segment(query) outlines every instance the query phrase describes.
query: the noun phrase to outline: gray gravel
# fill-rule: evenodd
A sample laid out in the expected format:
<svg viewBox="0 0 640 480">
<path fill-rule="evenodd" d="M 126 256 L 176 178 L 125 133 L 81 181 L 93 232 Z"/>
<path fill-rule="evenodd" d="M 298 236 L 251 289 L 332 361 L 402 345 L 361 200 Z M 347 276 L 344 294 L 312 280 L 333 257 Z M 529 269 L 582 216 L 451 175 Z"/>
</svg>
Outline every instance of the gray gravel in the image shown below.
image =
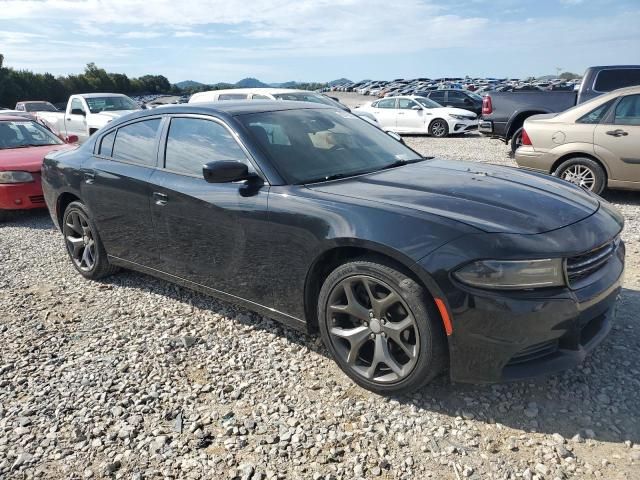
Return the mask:
<svg viewBox="0 0 640 480">
<path fill-rule="evenodd" d="M 616 325 L 610 336 L 580 368 L 541 380 L 491 386 L 451 385 L 444 377 L 410 397 L 383 398 L 356 387 L 327 357 L 319 339 L 300 334 L 250 312 L 141 274 L 125 272 L 99 283 L 82 280 L 67 260 L 60 234 L 54 230 L 46 213 L 21 213 L 0 227 L 0 478 L 92 479 L 96 478 L 148 479 L 152 478 L 327 479 L 383 478 L 388 479 L 557 479 L 571 478 L 640 479 L 640 333 L 638 327 L 640 273 L 639 262 L 640 203 L 638 193 L 617 192 L 606 195 L 627 217 L 628 268 Z M 504 144 L 475 136 L 451 139 L 409 138 L 408 143 L 425 154 L 512 165 Z"/>
</svg>

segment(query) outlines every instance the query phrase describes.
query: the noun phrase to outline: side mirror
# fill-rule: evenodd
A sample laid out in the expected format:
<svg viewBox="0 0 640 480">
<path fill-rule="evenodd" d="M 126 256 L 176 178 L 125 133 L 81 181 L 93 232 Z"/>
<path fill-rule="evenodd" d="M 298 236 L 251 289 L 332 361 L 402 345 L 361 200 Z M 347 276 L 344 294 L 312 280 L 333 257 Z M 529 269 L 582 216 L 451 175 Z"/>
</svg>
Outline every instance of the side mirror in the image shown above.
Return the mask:
<svg viewBox="0 0 640 480">
<path fill-rule="evenodd" d="M 391 131 L 385 131 L 388 135 L 397 141 L 403 144 L 404 144 L 404 140 L 403 139 L 398 133 Z"/>
<path fill-rule="evenodd" d="M 228 183 L 246 179 L 249 176 L 247 164 L 237 161 L 216 161 L 208 163 L 203 166 L 203 178 L 209 183 Z"/>
<path fill-rule="evenodd" d="M 76 135 L 68 135 L 65 140 L 67 144 L 74 144 L 79 142 L 79 137 Z"/>
<path fill-rule="evenodd" d="M 422 108 L 420 106 L 416 105 L 411 108 L 411 109 L 415 111 L 422 111 Z"/>
<path fill-rule="evenodd" d="M 71 112 L 72 115 L 79 115 L 86 116 L 86 115 L 85 111 L 81 109 L 75 108 L 76 109 L 72 109 Z"/>
</svg>

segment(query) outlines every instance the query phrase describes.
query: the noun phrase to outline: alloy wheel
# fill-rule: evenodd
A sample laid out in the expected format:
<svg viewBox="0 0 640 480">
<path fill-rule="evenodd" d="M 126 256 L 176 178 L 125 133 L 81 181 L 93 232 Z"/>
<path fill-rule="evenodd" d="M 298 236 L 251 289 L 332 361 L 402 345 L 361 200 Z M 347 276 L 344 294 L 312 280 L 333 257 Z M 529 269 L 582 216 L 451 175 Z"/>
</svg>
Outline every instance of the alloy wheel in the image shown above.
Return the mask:
<svg viewBox="0 0 640 480">
<path fill-rule="evenodd" d="M 434 122 L 431 128 L 432 134 L 437 137 L 441 137 L 445 135 L 446 133 L 446 128 L 445 124 L 441 121 L 437 121 L 435 122 Z"/>
<path fill-rule="evenodd" d="M 68 251 L 73 261 L 80 270 L 89 271 L 94 268 L 96 260 L 96 245 L 93 233 L 86 216 L 81 212 L 77 210 L 73 210 L 66 216 L 63 228 L 63 232 Z"/>
<path fill-rule="evenodd" d="M 577 185 L 589 190 L 593 189 L 595 182 L 595 174 L 589 167 L 579 164 L 575 164 L 566 169 L 562 174 L 563 179 Z"/>
<path fill-rule="evenodd" d="M 415 366 L 420 348 L 417 323 L 413 314 L 398 292 L 387 284 L 373 277 L 364 275 L 354 275 L 343 280 L 335 286 L 330 294 L 326 311 L 328 330 L 332 345 L 343 363 L 365 379 L 379 383 L 396 383 L 408 376 Z"/>
</svg>

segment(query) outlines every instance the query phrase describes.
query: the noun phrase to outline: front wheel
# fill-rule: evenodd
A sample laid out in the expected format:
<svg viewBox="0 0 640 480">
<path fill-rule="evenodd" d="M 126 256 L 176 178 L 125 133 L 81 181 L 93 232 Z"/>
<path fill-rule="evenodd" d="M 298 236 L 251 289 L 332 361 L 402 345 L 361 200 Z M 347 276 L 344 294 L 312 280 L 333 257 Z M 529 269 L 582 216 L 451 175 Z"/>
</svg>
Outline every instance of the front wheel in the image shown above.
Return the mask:
<svg viewBox="0 0 640 480">
<path fill-rule="evenodd" d="M 66 248 L 72 262 L 77 271 L 86 278 L 96 280 L 115 273 L 118 269 L 109 263 L 106 252 L 93 222 L 85 205 L 77 201 L 69 204 L 64 213 L 62 227 Z"/>
<path fill-rule="evenodd" d="M 435 137 L 442 138 L 447 136 L 449 132 L 449 128 L 446 121 L 442 119 L 436 119 L 431 122 L 429 127 L 429 131 L 430 135 Z"/>
<path fill-rule="evenodd" d="M 600 164 L 590 158 L 584 157 L 576 157 L 563 162 L 553 174 L 565 180 L 582 187 L 599 195 L 604 189 L 606 184 L 606 175 Z"/>
<path fill-rule="evenodd" d="M 442 326 L 437 322 L 439 317 L 420 284 L 381 259 L 372 258 L 343 264 L 334 270 L 325 281 L 320 292 L 318 306 L 319 323 L 323 341 L 342 370 L 359 385 L 374 392 L 384 394 L 400 394 L 412 391 L 424 385 L 443 371 L 446 358 L 446 341 Z"/>
</svg>

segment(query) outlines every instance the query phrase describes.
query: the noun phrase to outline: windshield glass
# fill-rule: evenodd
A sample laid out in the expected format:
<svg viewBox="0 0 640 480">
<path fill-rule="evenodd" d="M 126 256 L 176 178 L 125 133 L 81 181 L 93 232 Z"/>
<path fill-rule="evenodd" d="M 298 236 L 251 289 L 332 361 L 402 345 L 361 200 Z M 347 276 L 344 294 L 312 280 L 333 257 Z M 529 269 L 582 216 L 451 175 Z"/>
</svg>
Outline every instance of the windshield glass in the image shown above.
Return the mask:
<svg viewBox="0 0 640 480">
<path fill-rule="evenodd" d="M 31 102 L 25 104 L 25 111 L 30 112 L 56 112 L 58 111 L 51 103 L 47 102 Z"/>
<path fill-rule="evenodd" d="M 4 149 L 19 148 L 29 146 L 58 145 L 65 143 L 44 127 L 32 121 L 0 121 L 0 149 Z"/>
<path fill-rule="evenodd" d="M 91 113 L 99 113 L 105 111 L 139 110 L 139 106 L 131 98 L 124 96 L 115 96 L 111 97 L 95 97 L 85 98 Z"/>
<path fill-rule="evenodd" d="M 376 171 L 401 162 L 422 159 L 418 154 L 397 141 L 381 130 L 345 111 L 329 109 L 306 109 L 268 112 L 241 115 L 237 117 L 265 152 L 278 171 L 289 184 L 303 184 Z"/>
<path fill-rule="evenodd" d="M 418 97 L 413 99 L 419 103 L 426 108 L 441 108 L 441 105 L 434 101 L 428 98 L 422 97 Z"/>
<path fill-rule="evenodd" d="M 484 99 L 480 95 L 470 91 L 467 91 L 467 94 L 474 99 L 478 101 L 482 101 Z"/>
</svg>

